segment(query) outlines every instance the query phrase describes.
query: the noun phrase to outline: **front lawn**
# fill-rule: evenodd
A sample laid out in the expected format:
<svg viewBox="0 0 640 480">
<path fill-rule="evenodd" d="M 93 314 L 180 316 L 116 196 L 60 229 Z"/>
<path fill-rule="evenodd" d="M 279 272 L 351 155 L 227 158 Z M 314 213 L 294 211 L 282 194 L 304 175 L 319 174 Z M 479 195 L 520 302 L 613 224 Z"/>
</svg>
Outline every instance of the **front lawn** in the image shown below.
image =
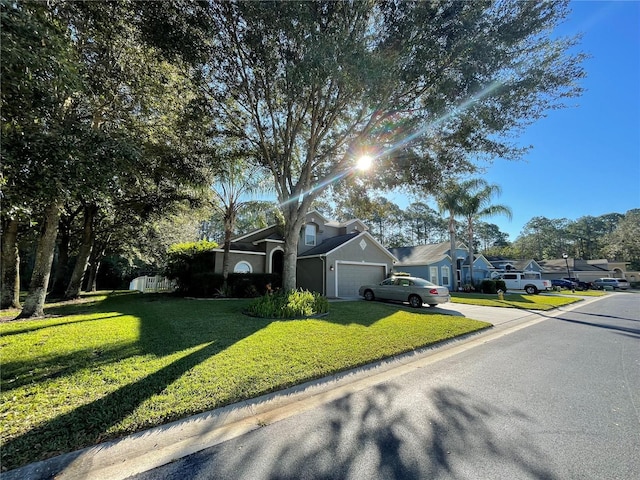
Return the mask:
<svg viewBox="0 0 640 480">
<path fill-rule="evenodd" d="M 331 303 L 328 317 L 320 319 L 277 321 L 249 317 L 242 314 L 250 300 L 191 300 L 132 292 L 84 296 L 81 301 L 47 306 L 45 319 L 0 323 L 1 371 L 2 469 L 9 469 L 260 395 L 485 328 L 491 324 L 465 318 L 431 313 L 429 309 L 411 310 L 395 305 L 381 303 L 345 302 Z M 3 311 L 4 320 L 17 313 Z"/>
<path fill-rule="evenodd" d="M 550 294 L 546 293 L 534 295 L 509 293 L 505 294 L 503 299 L 499 299 L 497 294 L 463 293 L 451 293 L 451 303 L 458 303 L 485 306 L 515 308 L 519 308 L 535 310 L 550 310 L 557 307 L 577 302 L 581 300 L 579 297 L 570 297 Z"/>
</svg>

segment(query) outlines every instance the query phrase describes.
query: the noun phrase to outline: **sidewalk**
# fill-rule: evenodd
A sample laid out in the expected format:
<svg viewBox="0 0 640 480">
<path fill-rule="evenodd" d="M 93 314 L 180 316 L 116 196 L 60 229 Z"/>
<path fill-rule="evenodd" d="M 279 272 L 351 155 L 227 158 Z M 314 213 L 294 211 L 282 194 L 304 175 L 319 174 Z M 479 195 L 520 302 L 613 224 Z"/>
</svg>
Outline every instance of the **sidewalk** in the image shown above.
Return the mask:
<svg viewBox="0 0 640 480">
<path fill-rule="evenodd" d="M 246 401 L 194 416 L 122 438 L 25 466 L 0 475 L 1 480 L 35 480 L 55 478 L 59 480 L 120 480 L 165 464 L 278 421 L 314 408 L 352 393 L 368 388 L 418 368 L 423 368 L 440 360 L 560 314 L 577 306 L 596 301 L 602 297 L 594 297 L 572 305 L 539 314 L 534 311 L 509 308 L 489 307 L 449 303 L 432 309 L 440 313 L 467 317 L 492 323 L 493 328 L 379 362 Z"/>
</svg>

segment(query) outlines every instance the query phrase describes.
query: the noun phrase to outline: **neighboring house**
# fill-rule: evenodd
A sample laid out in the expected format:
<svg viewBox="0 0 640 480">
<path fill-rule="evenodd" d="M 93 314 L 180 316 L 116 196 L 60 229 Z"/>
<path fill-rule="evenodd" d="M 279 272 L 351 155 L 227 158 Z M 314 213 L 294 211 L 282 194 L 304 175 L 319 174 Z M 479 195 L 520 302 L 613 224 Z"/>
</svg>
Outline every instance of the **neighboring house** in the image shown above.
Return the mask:
<svg viewBox="0 0 640 480">
<path fill-rule="evenodd" d="M 444 243 L 392 248 L 388 250 L 399 260 L 394 266 L 394 273 L 402 272 L 426 279 L 437 285 L 447 286 L 450 290 L 455 291 L 468 277 L 468 266 L 464 265 L 467 257 L 468 249 L 463 243 L 457 241 L 456 250 L 456 263 L 452 262 L 449 241 Z"/>
<path fill-rule="evenodd" d="M 630 281 L 635 281 L 638 272 L 627 272 L 627 262 L 610 262 L 606 259 L 585 260 L 569 258 L 567 259 L 554 259 L 541 261 L 539 262 L 543 269 L 543 278 L 554 279 L 554 278 L 573 277 L 586 282 L 590 282 L 603 277 L 626 278 Z"/>
<path fill-rule="evenodd" d="M 533 271 L 542 273 L 544 269 L 540 263 L 532 259 L 526 260 L 517 260 L 500 257 L 491 256 L 486 258 L 491 265 L 493 269 L 501 271 L 515 270 L 520 271 Z"/>
<path fill-rule="evenodd" d="M 305 223 L 300 233 L 298 248 L 297 275 L 297 287 L 317 292 L 330 297 L 357 297 L 360 285 L 368 283 L 378 283 L 385 279 L 392 269 L 395 258 L 367 231 L 368 227 L 360 221 L 356 219 L 341 223 L 329 220 L 315 210 L 307 214 Z M 278 225 L 273 225 L 232 239 L 230 255 L 230 271 L 237 273 L 283 273 L 284 239 Z M 222 273 L 223 249 L 216 249 L 215 272 Z"/>
</svg>

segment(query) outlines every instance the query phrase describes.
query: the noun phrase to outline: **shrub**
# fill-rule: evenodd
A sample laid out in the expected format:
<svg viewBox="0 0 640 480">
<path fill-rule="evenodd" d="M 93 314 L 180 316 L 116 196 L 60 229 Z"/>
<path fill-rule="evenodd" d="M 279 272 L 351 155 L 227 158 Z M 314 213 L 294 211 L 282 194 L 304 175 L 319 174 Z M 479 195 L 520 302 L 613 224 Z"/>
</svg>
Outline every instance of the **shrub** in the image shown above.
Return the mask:
<svg viewBox="0 0 640 480">
<path fill-rule="evenodd" d="M 294 290 L 286 292 L 278 292 L 271 294 L 264 295 L 251 304 L 246 312 L 251 315 L 264 318 L 291 318 L 308 317 L 328 312 L 328 300 L 320 294 L 304 290 Z"/>
<path fill-rule="evenodd" d="M 497 291 L 498 290 L 502 290 L 502 292 L 506 292 L 507 290 L 505 281 L 502 279 L 498 279 L 494 280 L 496 287 L 496 293 Z"/>
<path fill-rule="evenodd" d="M 493 280 L 486 279 L 482 281 L 481 287 L 481 291 L 486 294 L 495 294 L 497 291 L 497 281 Z"/>
</svg>

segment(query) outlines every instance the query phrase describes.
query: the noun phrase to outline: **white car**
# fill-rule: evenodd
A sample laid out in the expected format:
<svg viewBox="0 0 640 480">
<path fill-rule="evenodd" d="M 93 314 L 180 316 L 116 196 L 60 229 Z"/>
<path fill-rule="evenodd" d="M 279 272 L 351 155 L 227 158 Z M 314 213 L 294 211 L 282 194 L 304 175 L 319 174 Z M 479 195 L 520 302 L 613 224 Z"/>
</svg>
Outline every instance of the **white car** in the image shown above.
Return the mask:
<svg viewBox="0 0 640 480">
<path fill-rule="evenodd" d="M 431 307 L 450 301 L 450 297 L 449 288 L 436 285 L 422 278 L 406 276 L 397 276 L 388 278 L 379 284 L 361 286 L 359 290 L 359 295 L 370 301 L 378 299 L 383 300 L 391 300 L 404 302 L 408 302 L 413 308 L 420 308 L 423 304 L 427 304 Z"/>
</svg>

